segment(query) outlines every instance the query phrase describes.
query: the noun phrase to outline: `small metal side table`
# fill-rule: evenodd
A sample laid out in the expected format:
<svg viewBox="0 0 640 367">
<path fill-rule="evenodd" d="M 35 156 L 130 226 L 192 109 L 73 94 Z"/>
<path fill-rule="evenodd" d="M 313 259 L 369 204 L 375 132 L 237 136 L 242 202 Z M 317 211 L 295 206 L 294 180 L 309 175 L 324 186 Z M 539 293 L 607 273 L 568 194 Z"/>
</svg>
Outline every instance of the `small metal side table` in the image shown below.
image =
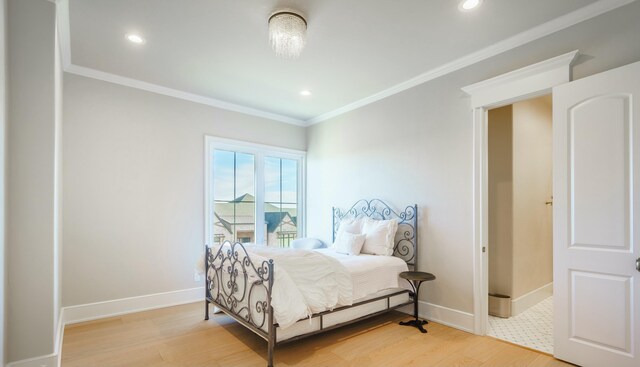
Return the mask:
<svg viewBox="0 0 640 367">
<path fill-rule="evenodd" d="M 419 289 L 422 283 L 426 281 L 430 281 L 436 279 L 435 275 L 426 272 L 416 271 L 406 271 L 399 274 L 400 277 L 409 281 L 413 290 L 414 312 L 414 319 L 406 322 L 401 322 L 398 324 L 405 326 L 413 326 L 419 329 L 423 333 L 427 333 L 427 330 L 424 329 L 423 325 L 428 324 L 428 320 L 420 320 L 418 316 L 418 295 Z"/>
</svg>

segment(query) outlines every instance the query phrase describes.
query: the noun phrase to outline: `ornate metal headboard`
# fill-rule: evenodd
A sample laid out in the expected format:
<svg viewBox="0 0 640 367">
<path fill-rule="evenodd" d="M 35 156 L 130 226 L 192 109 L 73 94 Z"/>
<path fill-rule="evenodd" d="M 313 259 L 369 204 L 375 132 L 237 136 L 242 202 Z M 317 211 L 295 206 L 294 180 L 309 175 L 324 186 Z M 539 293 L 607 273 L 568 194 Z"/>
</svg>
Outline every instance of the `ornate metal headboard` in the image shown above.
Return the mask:
<svg viewBox="0 0 640 367">
<path fill-rule="evenodd" d="M 394 242 L 394 255 L 401 258 L 416 271 L 418 240 L 417 218 L 418 214 L 417 205 L 408 206 L 401 212 L 397 212 L 380 199 L 372 199 L 370 200 L 362 199 L 353 204 L 350 209 L 343 211 L 338 208 L 332 207 L 333 217 L 333 229 L 332 233 L 334 242 L 340 222 L 344 219 L 351 218 L 357 218 L 366 216 L 376 220 L 382 220 L 397 219 L 399 223 Z"/>
</svg>

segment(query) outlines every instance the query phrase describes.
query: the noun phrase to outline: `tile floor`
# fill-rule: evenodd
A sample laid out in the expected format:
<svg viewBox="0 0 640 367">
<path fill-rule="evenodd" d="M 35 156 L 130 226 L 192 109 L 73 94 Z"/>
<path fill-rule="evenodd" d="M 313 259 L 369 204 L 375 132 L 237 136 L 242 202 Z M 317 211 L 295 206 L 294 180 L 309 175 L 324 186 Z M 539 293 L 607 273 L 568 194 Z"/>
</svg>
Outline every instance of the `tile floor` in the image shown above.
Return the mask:
<svg viewBox="0 0 640 367">
<path fill-rule="evenodd" d="M 549 297 L 519 315 L 505 319 L 493 316 L 489 316 L 489 323 L 487 331 L 487 335 L 511 342 L 520 345 L 547 353 L 553 354 L 553 297 Z"/>
</svg>

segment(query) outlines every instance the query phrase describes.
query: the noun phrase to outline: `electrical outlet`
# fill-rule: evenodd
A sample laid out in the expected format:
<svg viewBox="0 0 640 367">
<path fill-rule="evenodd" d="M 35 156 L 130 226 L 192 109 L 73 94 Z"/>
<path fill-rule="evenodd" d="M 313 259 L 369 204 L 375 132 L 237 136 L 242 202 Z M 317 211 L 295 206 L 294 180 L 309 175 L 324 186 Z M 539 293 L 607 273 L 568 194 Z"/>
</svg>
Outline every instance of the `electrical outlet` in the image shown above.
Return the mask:
<svg viewBox="0 0 640 367">
<path fill-rule="evenodd" d="M 194 280 L 195 282 L 199 282 L 201 281 L 201 277 L 199 273 L 198 272 L 194 270 Z"/>
</svg>

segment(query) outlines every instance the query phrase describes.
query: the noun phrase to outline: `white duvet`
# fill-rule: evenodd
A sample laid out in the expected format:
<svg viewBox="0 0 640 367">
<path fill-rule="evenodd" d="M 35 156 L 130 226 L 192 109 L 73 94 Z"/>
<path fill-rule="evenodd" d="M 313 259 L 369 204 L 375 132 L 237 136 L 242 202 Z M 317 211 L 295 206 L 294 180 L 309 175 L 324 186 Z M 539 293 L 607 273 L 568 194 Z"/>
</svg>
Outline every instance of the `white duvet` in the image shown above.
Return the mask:
<svg viewBox="0 0 640 367">
<path fill-rule="evenodd" d="M 353 256 L 339 253 L 332 248 L 316 249 L 317 252 L 336 259 L 349 271 L 352 280 L 353 296 L 354 302 L 360 299 L 380 291 L 391 288 L 402 288 L 411 289 L 407 281 L 399 278 L 400 273 L 408 270 L 407 263 L 402 259 L 398 257 L 392 256 L 361 254 L 357 256 Z"/>
<path fill-rule="evenodd" d="M 274 259 L 274 283 L 272 291 L 272 304 L 275 320 L 283 330 L 303 318 L 308 317 L 314 313 L 332 309 L 339 306 L 351 305 L 354 301 L 351 275 L 344 266 L 337 259 L 309 250 L 284 248 L 276 248 L 252 245 L 245 245 L 255 266 L 259 266 L 263 261 Z M 218 251 L 220 247 L 215 247 L 211 249 L 214 254 Z"/>
</svg>

